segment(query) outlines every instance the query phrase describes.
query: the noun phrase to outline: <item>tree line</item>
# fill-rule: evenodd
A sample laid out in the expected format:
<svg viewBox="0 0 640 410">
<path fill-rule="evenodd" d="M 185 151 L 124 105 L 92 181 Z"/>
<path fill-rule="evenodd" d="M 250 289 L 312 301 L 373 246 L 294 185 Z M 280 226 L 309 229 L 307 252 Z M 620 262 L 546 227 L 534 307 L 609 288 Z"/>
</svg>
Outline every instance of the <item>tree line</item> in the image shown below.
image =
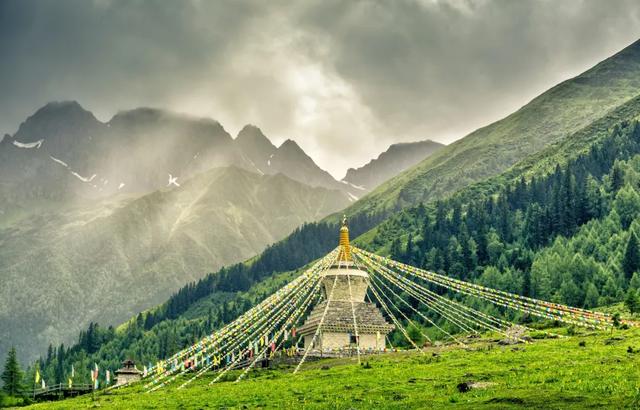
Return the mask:
<svg viewBox="0 0 640 410">
<path fill-rule="evenodd" d="M 370 248 L 385 247 L 392 258 L 417 266 L 488 286 L 520 294 L 588 308 L 624 300 L 632 308 L 638 304 L 640 257 L 638 242 L 640 207 L 640 126 L 634 121 L 622 123 L 612 129 L 608 137 L 591 146 L 590 150 L 563 165 L 558 164 L 552 173 L 522 178 L 469 200 L 458 196 L 403 211 L 379 226 Z"/>
<path fill-rule="evenodd" d="M 546 173 L 537 172 L 509 183 L 500 181 L 474 197 L 461 195 L 395 212 L 393 216 L 379 224 L 388 214 L 360 215 L 350 219 L 350 230 L 355 237 L 376 226 L 375 236 L 365 246 L 373 250 L 383 250 L 397 260 L 503 290 L 588 308 L 624 300 L 630 310 L 640 308 L 638 297 L 640 261 L 638 216 L 640 212 L 640 128 L 637 122 L 623 122 L 586 152 Z M 51 347 L 37 365 L 48 379 L 64 383 L 73 363 L 82 378 L 88 378 L 88 370 L 95 361 L 103 368 L 117 369 L 123 359 L 130 358 L 143 364 L 167 357 L 234 319 L 277 289 L 283 283 L 264 281 L 280 272 L 290 271 L 322 256 L 336 246 L 337 223 L 312 223 L 300 227 L 286 239 L 269 247 L 254 260 L 226 267 L 182 288 L 158 308 L 139 314 L 118 331 L 91 323 L 72 347 Z M 400 333 L 391 336 L 395 344 L 402 344 Z M 476 308 L 492 309 L 474 302 Z M 419 334 L 416 329 L 408 328 L 410 334 Z"/>
</svg>

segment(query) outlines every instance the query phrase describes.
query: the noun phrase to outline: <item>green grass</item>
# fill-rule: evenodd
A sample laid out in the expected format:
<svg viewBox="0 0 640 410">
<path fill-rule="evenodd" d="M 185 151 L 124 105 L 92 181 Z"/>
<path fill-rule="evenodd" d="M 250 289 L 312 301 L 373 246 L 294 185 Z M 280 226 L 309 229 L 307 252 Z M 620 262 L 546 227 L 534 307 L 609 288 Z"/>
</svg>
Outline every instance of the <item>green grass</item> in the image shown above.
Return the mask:
<svg viewBox="0 0 640 410">
<path fill-rule="evenodd" d="M 572 337 L 540 340 L 524 345 L 501 346 L 484 339 L 471 344 L 468 350 L 452 346 L 431 347 L 424 355 L 414 352 L 401 352 L 369 357 L 370 370 L 358 365 L 354 359 L 329 359 L 307 364 L 299 374 L 293 375 L 290 368 L 254 371 L 249 378 L 239 383 L 228 381 L 209 386 L 214 374 L 207 375 L 182 391 L 172 386 L 150 394 L 144 393 L 140 385 L 98 395 L 94 401 L 88 396 L 57 402 L 35 405 L 37 409 L 123 408 L 134 409 L 169 408 L 191 409 L 208 408 L 283 408 L 390 409 L 433 408 L 491 409 L 516 408 L 565 409 L 640 408 L 640 353 L 627 353 L 628 346 L 640 352 L 640 329 L 596 333 L 584 331 Z M 481 382 L 485 386 L 463 393 L 457 391 L 457 384 L 467 381 Z"/>
</svg>

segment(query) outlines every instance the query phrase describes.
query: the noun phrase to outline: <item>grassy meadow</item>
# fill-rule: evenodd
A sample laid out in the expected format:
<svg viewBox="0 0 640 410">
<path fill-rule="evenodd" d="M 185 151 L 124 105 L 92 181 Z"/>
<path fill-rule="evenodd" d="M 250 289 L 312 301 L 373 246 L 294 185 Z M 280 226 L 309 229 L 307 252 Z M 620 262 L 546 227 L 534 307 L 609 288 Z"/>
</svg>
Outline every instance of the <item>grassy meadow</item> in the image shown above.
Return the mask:
<svg viewBox="0 0 640 410">
<path fill-rule="evenodd" d="M 488 336 L 470 341 L 466 349 L 451 345 L 426 348 L 424 352 L 397 352 L 363 358 L 363 364 L 358 365 L 355 358 L 326 359 L 306 364 L 300 373 L 293 375 L 290 367 L 253 371 L 248 378 L 239 383 L 234 383 L 235 375 L 229 374 L 225 381 L 209 386 L 214 374 L 208 374 L 185 389 L 178 390 L 176 384 L 152 393 L 145 393 L 141 385 L 98 394 L 93 401 L 90 395 L 62 401 L 36 404 L 33 409 L 72 409 L 95 408 L 147 409 L 158 408 L 194 409 L 215 408 L 260 408 L 405 409 L 422 408 L 498 409 L 513 408 L 542 409 L 607 409 L 640 408 L 640 328 L 607 332 L 576 331 L 569 337 L 539 339 L 527 344 L 501 345 Z M 472 387 L 468 392 L 459 392 L 458 384 L 471 381 Z M 563 328 L 558 333 L 567 333 Z"/>
</svg>

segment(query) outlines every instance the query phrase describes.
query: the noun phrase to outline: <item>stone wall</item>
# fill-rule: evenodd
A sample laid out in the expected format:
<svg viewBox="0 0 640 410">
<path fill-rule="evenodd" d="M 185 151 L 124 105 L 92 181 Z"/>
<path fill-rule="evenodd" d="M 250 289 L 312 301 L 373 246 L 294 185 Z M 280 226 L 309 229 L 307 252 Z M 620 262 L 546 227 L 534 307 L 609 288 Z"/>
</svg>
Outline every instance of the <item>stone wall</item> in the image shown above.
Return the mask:
<svg viewBox="0 0 640 410">
<path fill-rule="evenodd" d="M 121 385 L 122 385 L 134 382 L 141 380 L 141 376 L 140 374 L 130 373 L 121 373 L 123 374 L 118 374 L 116 380 L 116 386 Z"/>
<path fill-rule="evenodd" d="M 326 351 L 343 349 L 351 347 L 350 343 L 351 333 L 321 332 L 317 340 L 316 346 L 313 347 L 314 349 Z M 359 348 L 362 350 L 383 350 L 385 347 L 385 337 L 382 333 L 378 339 L 377 334 L 359 334 Z M 312 335 L 304 337 L 305 348 L 311 343 L 313 336 Z"/>
</svg>

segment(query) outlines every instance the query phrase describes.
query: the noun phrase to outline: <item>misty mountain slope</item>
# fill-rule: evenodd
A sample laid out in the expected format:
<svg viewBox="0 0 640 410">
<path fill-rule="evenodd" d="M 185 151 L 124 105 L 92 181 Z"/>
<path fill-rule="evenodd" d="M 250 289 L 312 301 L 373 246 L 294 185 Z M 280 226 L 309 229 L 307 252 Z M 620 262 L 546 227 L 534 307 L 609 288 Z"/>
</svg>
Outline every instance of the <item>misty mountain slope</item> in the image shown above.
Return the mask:
<svg viewBox="0 0 640 410">
<path fill-rule="evenodd" d="M 218 122 L 208 119 L 195 118 L 159 110 L 144 108 L 117 113 L 108 123 L 102 123 L 75 102 L 48 103 L 21 124 L 15 135 L 6 137 L 0 144 L 0 185 L 3 194 L 0 202 L 5 208 L 29 206 L 29 201 L 47 200 L 47 201 L 102 198 L 118 193 L 146 193 L 167 186 L 170 174 L 183 180 L 214 167 L 233 165 L 248 168 L 229 135 Z"/>
<path fill-rule="evenodd" d="M 23 122 L 15 135 L 5 137 L 0 144 L 0 212 L 5 217 L 20 210 L 28 211 L 37 201 L 60 202 L 101 198 L 124 193 L 144 194 L 168 186 L 171 176 L 178 183 L 213 168 L 232 165 L 254 172 L 272 175 L 280 173 L 305 184 L 344 191 L 346 196 L 353 188 L 335 180 L 330 174 L 323 170 L 294 142 L 288 140 L 277 149 L 257 127 L 246 126 L 235 141 L 217 121 L 151 108 L 141 108 L 119 112 L 108 123 L 102 123 L 76 102 L 57 102 L 47 104 Z"/>
<path fill-rule="evenodd" d="M 443 144 L 429 140 L 416 142 L 393 144 L 385 151 L 365 165 L 357 169 L 349 168 L 343 180 L 357 186 L 361 186 L 370 191 L 382 183 L 423 160 L 443 147 Z"/>
<path fill-rule="evenodd" d="M 342 193 L 321 188 L 312 188 L 281 175 L 263 176 L 234 167 L 215 169 L 184 182 L 180 188 L 160 190 L 138 198 L 122 197 L 100 202 L 91 207 L 76 208 L 60 213 L 42 214 L 0 230 L 0 269 L 4 285 L 0 291 L 0 337 L 3 351 L 13 344 L 30 347 L 24 354 L 29 357 L 42 351 L 51 342 L 68 341 L 91 321 L 103 323 L 119 323 L 139 311 L 160 303 L 181 286 L 223 266 L 246 259 L 262 251 L 265 246 L 282 238 L 304 222 L 316 220 L 345 206 L 348 202 Z"/>
<path fill-rule="evenodd" d="M 503 171 L 524 157 L 540 150 L 550 144 L 560 140 L 593 122 L 640 93 L 640 40 L 582 74 L 552 88 L 504 119 L 479 129 L 442 149 L 417 165 L 383 184 L 348 210 L 349 214 L 387 210 L 443 197 L 462 187 Z"/>
<path fill-rule="evenodd" d="M 91 146 L 98 142 L 106 127 L 90 113 L 74 102 L 49 103 L 24 121 L 14 136 L 6 136 L 0 143 L 0 205 L 20 205 L 24 201 L 39 199 L 52 201 L 67 198 L 72 190 L 81 188 L 82 183 L 71 174 L 70 170 L 51 158 L 62 158 L 73 162 L 74 169 L 79 173 L 85 173 L 86 167 L 91 160 Z"/>
<path fill-rule="evenodd" d="M 217 121 L 205 118 L 197 118 L 155 109 L 141 108 L 118 113 L 107 124 L 110 130 L 110 144 L 126 148 L 126 154 L 119 150 L 111 150 L 105 162 L 115 168 L 110 171 L 116 174 L 115 179 L 132 185 L 142 191 L 167 186 L 168 173 L 183 180 L 214 167 L 233 165 L 249 169 L 249 165 L 243 159 L 232 138 Z M 135 169 L 135 173 L 127 172 Z"/>
</svg>

